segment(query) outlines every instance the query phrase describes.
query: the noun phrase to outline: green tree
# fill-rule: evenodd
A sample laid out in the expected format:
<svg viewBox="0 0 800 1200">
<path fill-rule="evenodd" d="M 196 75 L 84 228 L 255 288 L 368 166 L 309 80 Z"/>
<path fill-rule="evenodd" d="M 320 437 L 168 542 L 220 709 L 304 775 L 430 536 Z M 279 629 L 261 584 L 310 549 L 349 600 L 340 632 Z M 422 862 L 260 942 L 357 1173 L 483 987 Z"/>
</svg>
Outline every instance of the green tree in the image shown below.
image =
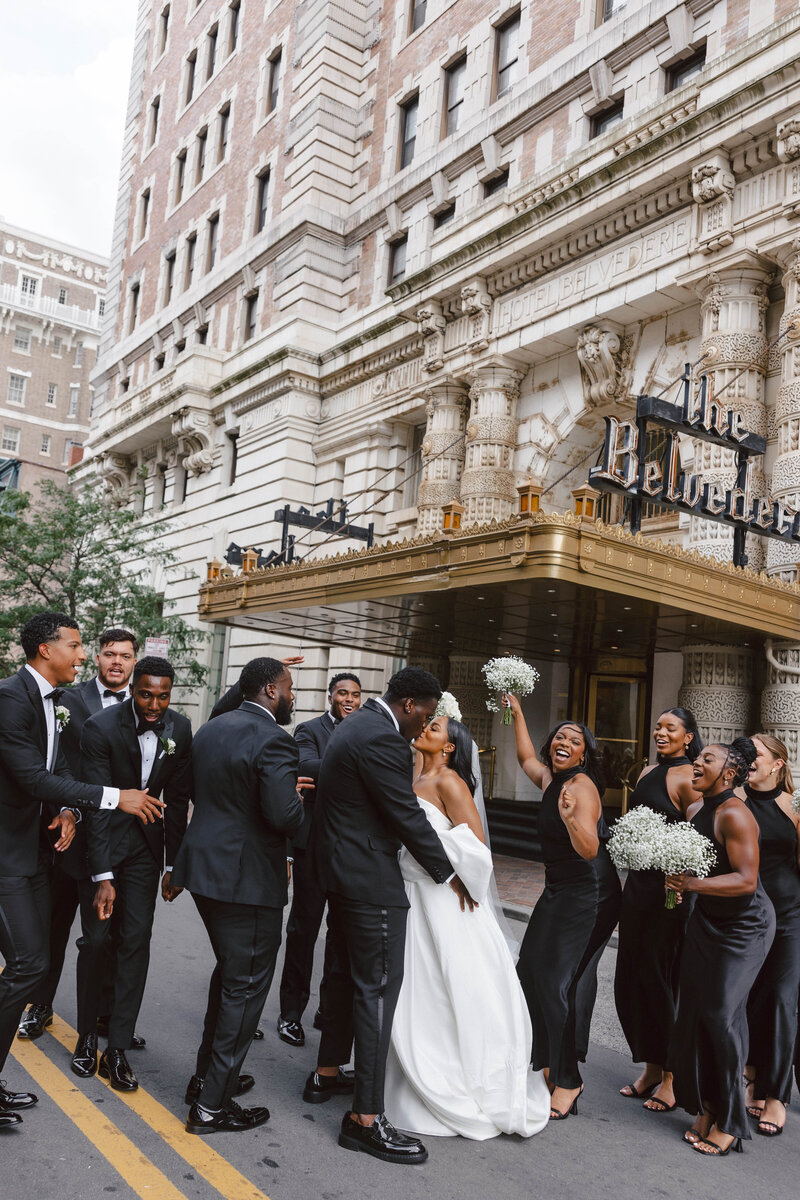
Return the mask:
<svg viewBox="0 0 800 1200">
<path fill-rule="evenodd" d="M 154 564 L 175 572 L 175 556 L 159 541 L 169 529 L 165 521 L 143 525 L 134 511 L 112 507 L 99 488 L 73 489 L 47 481 L 41 485 L 41 494 L 34 499 L 30 493 L 6 489 L 0 496 L 0 668 L 6 676 L 23 661 L 18 640 L 19 629 L 30 616 L 45 609 L 62 611 L 77 619 L 89 653 L 102 629 L 119 625 L 134 630 L 143 644 L 145 637 L 167 636 L 178 682 L 189 687 L 203 683 L 206 671 L 196 656 L 207 635 L 166 609 L 173 606 L 149 584 Z"/>
</svg>

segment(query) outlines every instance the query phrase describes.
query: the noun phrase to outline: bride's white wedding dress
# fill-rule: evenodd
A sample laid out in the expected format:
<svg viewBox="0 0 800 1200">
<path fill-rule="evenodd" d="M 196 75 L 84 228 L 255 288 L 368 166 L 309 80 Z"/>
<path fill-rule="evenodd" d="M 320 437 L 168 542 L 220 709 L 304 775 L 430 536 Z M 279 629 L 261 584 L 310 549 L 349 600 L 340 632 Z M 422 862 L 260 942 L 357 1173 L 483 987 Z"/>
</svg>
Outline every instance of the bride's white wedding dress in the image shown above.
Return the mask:
<svg viewBox="0 0 800 1200">
<path fill-rule="evenodd" d="M 386 1115 L 396 1127 L 424 1135 L 453 1136 L 482 1140 L 507 1132 L 529 1137 L 542 1129 L 549 1119 L 550 1095 L 542 1074 L 530 1069 L 531 1029 L 529 1014 L 506 941 L 486 899 L 493 868 L 491 854 L 464 823 L 456 826 L 435 806 L 417 797 L 457 873 L 480 906 L 472 912 L 460 910 L 458 897 L 448 885 L 437 885 L 404 848 L 398 856 L 410 902 L 405 951 L 404 978 L 393 1024 L 386 1079 Z"/>
</svg>

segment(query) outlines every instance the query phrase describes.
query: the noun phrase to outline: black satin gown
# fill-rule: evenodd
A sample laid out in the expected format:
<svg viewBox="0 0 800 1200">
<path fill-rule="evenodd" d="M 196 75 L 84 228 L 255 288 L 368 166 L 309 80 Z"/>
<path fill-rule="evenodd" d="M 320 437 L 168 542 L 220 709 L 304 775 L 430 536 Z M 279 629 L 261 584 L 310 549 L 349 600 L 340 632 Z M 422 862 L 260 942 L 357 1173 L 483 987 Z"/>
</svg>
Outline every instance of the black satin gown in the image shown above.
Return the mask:
<svg viewBox="0 0 800 1200">
<path fill-rule="evenodd" d="M 760 1101 L 772 1096 L 788 1104 L 792 1086 L 792 1070 L 798 1027 L 798 991 L 800 987 L 800 872 L 797 860 L 798 841 L 795 825 L 775 801 L 784 788 L 758 792 L 745 784 L 746 804 L 758 822 L 760 831 L 760 879 L 775 910 L 776 920 L 775 939 L 751 992 L 747 1008 L 750 1042 L 748 1061 L 755 1069 L 754 1098 Z"/>
<path fill-rule="evenodd" d="M 775 932 L 775 914 L 760 882 L 752 895 L 723 897 L 698 894 L 686 935 L 681 963 L 678 1009 L 669 1057 L 674 1076 L 674 1087 L 677 1104 L 693 1116 L 703 1111 L 704 1101 L 715 1115 L 716 1126 L 726 1134 L 747 1139 L 751 1138 L 745 1103 L 743 1076 L 748 1050 L 747 998 L 767 955 Z M 714 836 L 714 814 L 719 805 L 735 795 L 730 789 L 711 799 L 706 799 L 691 824 L 712 841 L 718 857 L 710 877 L 732 873 L 724 846 Z"/>
<path fill-rule="evenodd" d="M 669 1070 L 668 1054 L 677 1008 L 680 963 L 687 922 L 693 907 L 694 896 L 687 894 L 681 904 L 672 909 L 665 908 L 665 876 L 661 871 L 628 871 L 622 897 L 614 987 L 616 1010 L 634 1062 L 649 1062 Z M 668 771 L 690 762 L 685 756 L 663 760 L 638 781 L 632 796 L 632 807 L 641 805 L 665 816 L 669 824 L 681 822 L 685 819 L 668 794 Z"/>
<path fill-rule="evenodd" d="M 603 818 L 598 823 L 600 846 L 596 860 L 586 861 L 574 850 L 558 810 L 558 798 L 564 784 L 583 772 L 580 767 L 568 771 L 556 773 L 543 794 L 538 826 L 545 868 L 545 889 L 535 908 L 522 943 L 517 970 L 530 1012 L 533 1029 L 532 1066 L 536 1069 L 549 1068 L 551 1085 L 572 1089 L 582 1085 L 578 1062 L 585 1060 L 591 1009 L 596 988 L 589 976 L 596 968 L 598 952 L 609 938 L 619 917 L 620 884 L 606 847 L 608 831 Z"/>
</svg>

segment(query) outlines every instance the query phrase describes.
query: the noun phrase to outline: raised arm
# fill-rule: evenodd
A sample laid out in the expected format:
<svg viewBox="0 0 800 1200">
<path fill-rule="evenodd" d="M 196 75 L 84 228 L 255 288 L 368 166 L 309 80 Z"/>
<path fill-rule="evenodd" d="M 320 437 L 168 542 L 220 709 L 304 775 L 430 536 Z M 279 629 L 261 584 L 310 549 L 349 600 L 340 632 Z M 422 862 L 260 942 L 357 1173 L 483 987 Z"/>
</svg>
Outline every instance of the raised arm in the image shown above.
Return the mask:
<svg viewBox="0 0 800 1200">
<path fill-rule="evenodd" d="M 544 790 L 551 777 L 549 770 L 537 757 L 518 698 L 511 694 L 505 693 L 504 698 L 508 703 L 514 718 L 514 728 L 518 761 L 521 768 L 537 787 Z"/>
</svg>

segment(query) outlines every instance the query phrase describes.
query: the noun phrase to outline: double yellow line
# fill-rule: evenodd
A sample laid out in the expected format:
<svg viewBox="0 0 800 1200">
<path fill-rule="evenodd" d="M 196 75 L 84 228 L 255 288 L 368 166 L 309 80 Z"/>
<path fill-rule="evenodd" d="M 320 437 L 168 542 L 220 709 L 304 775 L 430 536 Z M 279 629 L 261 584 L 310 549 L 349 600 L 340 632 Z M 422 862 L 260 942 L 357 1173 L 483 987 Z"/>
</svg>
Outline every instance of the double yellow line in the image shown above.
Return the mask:
<svg viewBox="0 0 800 1200">
<path fill-rule="evenodd" d="M 88 1099 L 65 1073 L 33 1041 L 16 1039 L 12 1049 L 13 1056 L 96 1148 L 142 1200 L 187 1200 L 160 1169 Z M 270 1200 L 267 1196 L 219 1154 L 197 1136 L 187 1133 L 182 1122 L 140 1086 L 135 1093 L 113 1093 L 145 1122 L 162 1140 L 227 1200 Z M 71 1053 L 77 1038 L 77 1032 L 55 1015 L 49 1033 Z"/>
</svg>

